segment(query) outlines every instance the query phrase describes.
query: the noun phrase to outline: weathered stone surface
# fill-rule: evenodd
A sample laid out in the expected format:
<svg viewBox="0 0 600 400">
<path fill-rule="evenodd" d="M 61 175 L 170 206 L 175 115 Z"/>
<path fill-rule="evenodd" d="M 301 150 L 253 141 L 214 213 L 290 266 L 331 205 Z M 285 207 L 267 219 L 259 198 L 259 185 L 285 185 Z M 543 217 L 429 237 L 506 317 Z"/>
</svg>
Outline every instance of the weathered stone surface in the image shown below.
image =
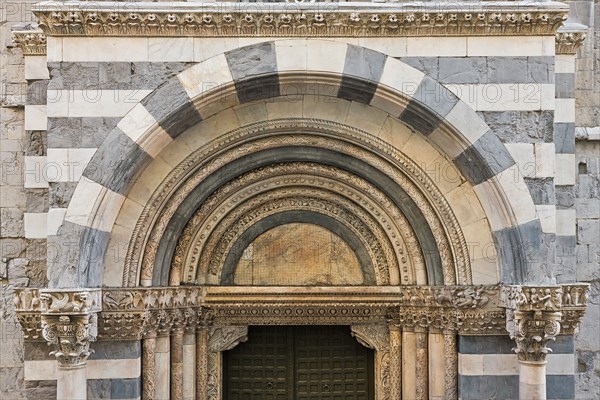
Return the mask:
<svg viewBox="0 0 600 400">
<path fill-rule="evenodd" d="M 501 400 L 512 400 L 518 398 L 519 379 L 518 375 L 494 376 L 480 376 L 458 375 L 458 390 L 461 395 L 461 399 L 466 400 L 496 399 Z"/>
<path fill-rule="evenodd" d="M 56 400 L 56 381 L 52 380 L 53 381 L 25 381 L 25 390 L 28 399 L 41 399 Z"/>
<path fill-rule="evenodd" d="M 580 244 L 596 244 L 599 242 L 600 234 L 600 224 L 598 220 L 592 219 L 578 219 L 577 224 L 577 242 Z"/>
<path fill-rule="evenodd" d="M 36 342 L 29 341 L 24 343 L 24 360 L 27 361 L 52 360 L 53 356 L 49 355 L 50 350 L 47 343 L 42 341 Z"/>
<path fill-rule="evenodd" d="M 91 400 L 94 399 L 111 399 L 111 379 L 87 379 L 87 398 Z"/>
<path fill-rule="evenodd" d="M 544 142 L 549 143 L 553 141 L 553 111 L 545 110 L 543 111 L 514 111 L 492 112 L 478 112 L 494 133 L 505 143 L 535 143 Z"/>
<path fill-rule="evenodd" d="M 141 393 L 141 384 L 140 379 L 113 379 L 111 383 L 111 399 L 131 399 L 138 398 Z"/>
<path fill-rule="evenodd" d="M 0 366 L 0 398 L 10 400 L 27 399 L 26 395 L 22 388 L 24 384 L 24 370 L 22 366 L 16 367 L 10 367 Z"/>
<path fill-rule="evenodd" d="M 20 209 L 16 208 L 0 208 L 0 236 L 7 238 L 18 238 L 24 236 L 24 232 L 23 213 Z"/>
<path fill-rule="evenodd" d="M 48 146 L 47 139 L 47 131 L 29 131 L 29 135 L 28 139 L 26 155 L 31 156 L 42 156 L 47 155 L 47 150 Z"/>
<path fill-rule="evenodd" d="M 139 358 L 141 355 L 141 343 L 138 341 L 105 342 L 99 341 L 93 343 L 90 347 L 94 349 L 94 353 L 89 358 L 90 360 L 97 359 L 130 359 Z"/>
<path fill-rule="evenodd" d="M 226 58 L 234 81 L 242 80 L 248 77 L 264 74 L 271 74 L 277 72 L 277 63 L 274 42 L 269 41 L 239 48 L 225 53 Z"/>
<path fill-rule="evenodd" d="M 440 57 L 438 65 L 439 67 L 439 72 L 438 79 L 441 83 L 458 84 L 484 84 L 488 82 L 487 71 L 487 63 L 485 57 Z"/>
<path fill-rule="evenodd" d="M 575 199 L 576 191 L 574 186 L 556 186 L 555 188 L 556 198 L 556 202 L 557 208 L 561 208 L 564 209 L 573 207 L 575 203 Z"/>
<path fill-rule="evenodd" d="M 439 77 L 439 57 L 403 57 L 398 59 L 411 66 L 428 75 L 432 78 L 437 80 Z"/>
<path fill-rule="evenodd" d="M 80 254 L 80 238 L 85 228 L 79 225 L 68 222 L 64 222 L 59 231 L 59 236 L 49 236 L 47 240 L 48 242 L 48 271 L 49 287 L 57 288 L 66 287 L 77 287 L 79 284 L 77 273 L 77 267 Z"/>
<path fill-rule="evenodd" d="M 178 79 L 171 79 L 159 87 L 145 98 L 141 102 L 147 110 L 167 133 L 174 138 L 190 127 L 199 123 L 202 119 L 196 108 L 192 103 L 187 93 L 181 84 Z"/>
<path fill-rule="evenodd" d="M 555 204 L 556 200 L 555 188 L 554 184 L 554 180 L 550 178 L 541 179 L 527 178 L 523 178 L 528 187 L 533 200 L 534 204 L 539 205 L 551 205 Z"/>
<path fill-rule="evenodd" d="M 139 145 L 134 142 L 118 128 L 115 128 L 106 139 L 103 145 L 94 155 L 84 171 L 83 175 L 88 178 L 118 193 L 123 193 L 129 186 L 137 176 L 144 166 L 148 164 L 152 159 Z"/>
<path fill-rule="evenodd" d="M 354 45 L 348 45 L 343 75 L 338 97 L 344 99 L 351 101 L 357 101 L 365 104 L 369 104 L 374 94 L 377 87 L 377 83 L 381 77 L 387 56 L 379 52 Z"/>
<path fill-rule="evenodd" d="M 53 182 L 49 184 L 49 206 L 53 208 L 67 208 L 73 194 L 77 185 L 77 182 Z"/>
<path fill-rule="evenodd" d="M 488 73 L 489 81 L 495 83 L 525 83 L 527 80 L 527 57 L 488 57 Z"/>
<path fill-rule="evenodd" d="M 556 73 L 555 76 L 555 94 L 556 98 L 575 98 L 575 75 L 571 73 Z"/>
<path fill-rule="evenodd" d="M 48 147 L 53 148 L 98 148 L 110 133 L 116 126 L 121 118 L 85 117 L 83 118 L 48 118 Z"/>
<path fill-rule="evenodd" d="M 40 80 L 38 81 L 30 82 L 27 89 L 27 105 L 45 105 L 47 101 L 47 92 L 48 80 Z"/>
<path fill-rule="evenodd" d="M 600 198 L 587 198 L 579 199 L 579 198 L 575 200 L 575 206 L 577 214 L 577 219 L 600 219 Z"/>
<path fill-rule="evenodd" d="M 578 198 L 596 198 L 600 197 L 600 176 L 588 175 L 579 175 L 577 181 L 576 189 Z"/>
<path fill-rule="evenodd" d="M 31 213 L 40 213 L 47 212 L 49 207 L 49 198 L 48 189 L 40 188 L 42 189 L 25 189 L 26 197 L 26 212 Z"/>
<path fill-rule="evenodd" d="M 488 131 L 476 141 L 473 145 L 468 148 L 456 158 L 455 162 L 457 166 L 468 180 L 474 185 L 478 184 L 495 176 L 514 164 L 515 162 L 511 155 L 506 148 L 492 131 Z"/>
<path fill-rule="evenodd" d="M 554 136 L 556 153 L 561 154 L 571 154 L 575 153 L 575 123 L 554 123 Z"/>
</svg>

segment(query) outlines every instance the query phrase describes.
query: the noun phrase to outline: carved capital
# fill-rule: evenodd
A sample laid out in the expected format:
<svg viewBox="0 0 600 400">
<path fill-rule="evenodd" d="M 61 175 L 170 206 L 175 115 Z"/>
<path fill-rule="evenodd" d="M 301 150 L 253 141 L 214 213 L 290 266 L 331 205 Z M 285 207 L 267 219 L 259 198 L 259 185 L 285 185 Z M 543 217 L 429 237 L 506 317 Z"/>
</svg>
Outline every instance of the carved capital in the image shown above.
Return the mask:
<svg viewBox="0 0 600 400">
<path fill-rule="evenodd" d="M 33 30 L 13 31 L 11 37 L 13 43 L 22 49 L 24 55 L 46 55 L 47 51 L 46 36 L 41 29 L 37 29 Z"/>
<path fill-rule="evenodd" d="M 566 31 L 562 32 L 560 31 L 556 33 L 555 52 L 557 54 L 568 54 L 575 55 L 578 49 L 583 43 L 586 37 L 585 32 L 570 32 Z"/>
<path fill-rule="evenodd" d="M 574 313 L 580 312 L 582 316 L 585 308 L 587 284 L 574 284 L 573 285 L 533 286 L 524 286 L 516 285 L 502 287 L 500 299 L 501 306 L 506 308 L 506 328 L 511 338 L 515 341 L 517 346 L 513 349 L 517 354 L 520 361 L 525 362 L 545 362 L 547 353 L 552 351 L 547 345 L 561 332 L 561 325 L 563 321 L 563 312 L 568 313 L 565 319 L 571 333 L 581 319 L 574 320 Z"/>
<path fill-rule="evenodd" d="M 389 351 L 390 343 L 390 335 L 388 326 L 380 324 L 378 325 L 355 325 L 351 326 L 351 335 L 356 338 L 359 343 L 368 348 L 378 351 Z"/>
<path fill-rule="evenodd" d="M 41 316 L 42 336 L 54 350 L 50 352 L 50 355 L 54 355 L 62 367 L 74 367 L 84 364 L 93 350 L 89 348 L 91 342 L 95 341 L 97 336 L 97 315 L 93 313 L 85 315 L 64 315 L 54 314 Z"/>
<path fill-rule="evenodd" d="M 241 343 L 247 341 L 248 337 L 248 326 L 217 326 L 215 327 L 211 327 L 209 333 L 208 349 L 212 352 L 220 352 L 232 349 Z"/>
</svg>

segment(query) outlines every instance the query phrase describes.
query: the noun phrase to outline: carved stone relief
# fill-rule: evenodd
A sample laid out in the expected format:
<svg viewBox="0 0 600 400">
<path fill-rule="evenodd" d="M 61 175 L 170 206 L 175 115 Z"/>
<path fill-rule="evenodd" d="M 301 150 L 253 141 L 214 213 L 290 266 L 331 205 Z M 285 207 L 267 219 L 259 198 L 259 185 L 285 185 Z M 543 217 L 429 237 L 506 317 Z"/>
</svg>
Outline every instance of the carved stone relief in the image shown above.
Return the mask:
<svg viewBox="0 0 600 400">
<path fill-rule="evenodd" d="M 151 280 L 156 252 L 165 228 L 181 203 L 196 186 L 215 171 L 237 158 L 239 154 L 248 154 L 261 150 L 278 148 L 282 146 L 309 145 L 325 149 L 329 148 L 363 160 L 392 178 L 412 199 L 422 212 L 435 238 L 442 262 L 445 284 L 455 283 L 457 273 L 459 282 L 469 283 L 471 279 L 467 246 L 457 221 L 448 204 L 428 176 L 409 159 L 390 146 L 364 132 L 339 124 L 327 121 L 292 119 L 263 122 L 234 131 L 200 149 L 185 160 L 163 181 L 146 206 L 136 226 L 126 259 L 124 280 L 126 285 L 135 284 L 137 269 L 141 267 L 141 280 Z M 311 133 L 289 135 L 285 134 L 285 129 L 306 130 Z M 334 134 L 334 138 L 319 136 L 329 131 Z M 215 159 L 210 156 L 216 151 L 220 151 L 220 156 Z M 368 140 L 364 147 L 353 145 Z M 279 131 L 269 133 L 275 127 Z M 372 149 L 366 152 L 365 147 Z"/>
</svg>

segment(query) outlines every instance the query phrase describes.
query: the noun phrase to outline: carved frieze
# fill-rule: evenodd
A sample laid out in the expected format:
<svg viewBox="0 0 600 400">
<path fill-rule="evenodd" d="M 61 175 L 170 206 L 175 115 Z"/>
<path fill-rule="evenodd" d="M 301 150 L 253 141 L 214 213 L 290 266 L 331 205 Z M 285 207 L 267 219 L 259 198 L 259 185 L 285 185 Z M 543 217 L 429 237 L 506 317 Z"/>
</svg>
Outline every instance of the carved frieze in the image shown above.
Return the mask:
<svg viewBox="0 0 600 400">
<path fill-rule="evenodd" d="M 243 3 L 210 3 L 210 6 L 181 3 L 177 8 L 154 6 L 127 7 L 99 2 L 93 7 L 64 6 L 43 4 L 32 9 L 39 19 L 41 28 L 49 35 L 98 36 L 187 36 L 210 37 L 245 37 L 250 36 L 273 37 L 319 37 L 378 37 L 493 35 L 536 35 L 553 34 L 567 17 L 567 9 L 559 7 L 541 7 L 535 4 L 521 3 L 517 6 L 495 2 L 491 8 L 485 5 L 456 4 L 445 7 L 424 4 L 418 7 L 412 5 L 370 3 L 366 6 L 320 3 L 310 4 L 260 3 L 249 7 Z"/>
<path fill-rule="evenodd" d="M 15 300 L 17 316 L 23 328 L 26 340 L 39 340 L 45 327 L 44 337 L 62 332 L 75 338 L 72 347 L 83 337 L 96 337 L 94 316 L 98 315 L 98 340 L 131 340 L 170 334 L 175 331 L 193 332 L 200 327 L 223 328 L 229 326 L 314 324 L 357 325 L 356 332 L 372 341 L 377 335 L 361 331 L 365 326 L 392 324 L 406 331 L 454 332 L 464 335 L 503 335 L 508 327 L 511 336 L 531 339 L 529 333 L 544 331 L 549 338 L 561 332 L 573 334 L 585 310 L 587 285 L 581 284 L 558 286 L 388 286 L 380 287 L 292 288 L 284 289 L 276 288 L 230 287 L 215 286 L 101 289 L 53 292 L 35 289 L 17 289 Z M 554 321 L 559 321 L 563 328 L 555 326 Z M 67 324 L 73 328 L 61 328 Z"/>
</svg>

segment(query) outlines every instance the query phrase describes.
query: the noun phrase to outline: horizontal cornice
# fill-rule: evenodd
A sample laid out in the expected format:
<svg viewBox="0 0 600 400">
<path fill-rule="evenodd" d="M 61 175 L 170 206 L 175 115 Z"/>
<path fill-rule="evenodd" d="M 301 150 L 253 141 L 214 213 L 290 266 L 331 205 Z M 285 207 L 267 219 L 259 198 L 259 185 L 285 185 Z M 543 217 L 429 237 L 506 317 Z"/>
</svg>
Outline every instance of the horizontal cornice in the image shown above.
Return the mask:
<svg viewBox="0 0 600 400">
<path fill-rule="evenodd" d="M 552 2 L 539 3 L 529 2 L 450 2 L 412 3 L 285 3 L 153 2 L 76 2 L 42 2 L 33 7 L 33 11 L 39 19 L 40 26 L 47 35 L 60 36 L 130 36 L 175 37 L 392 37 L 417 36 L 507 36 L 554 35 L 567 18 L 568 6 L 562 3 Z"/>
</svg>

